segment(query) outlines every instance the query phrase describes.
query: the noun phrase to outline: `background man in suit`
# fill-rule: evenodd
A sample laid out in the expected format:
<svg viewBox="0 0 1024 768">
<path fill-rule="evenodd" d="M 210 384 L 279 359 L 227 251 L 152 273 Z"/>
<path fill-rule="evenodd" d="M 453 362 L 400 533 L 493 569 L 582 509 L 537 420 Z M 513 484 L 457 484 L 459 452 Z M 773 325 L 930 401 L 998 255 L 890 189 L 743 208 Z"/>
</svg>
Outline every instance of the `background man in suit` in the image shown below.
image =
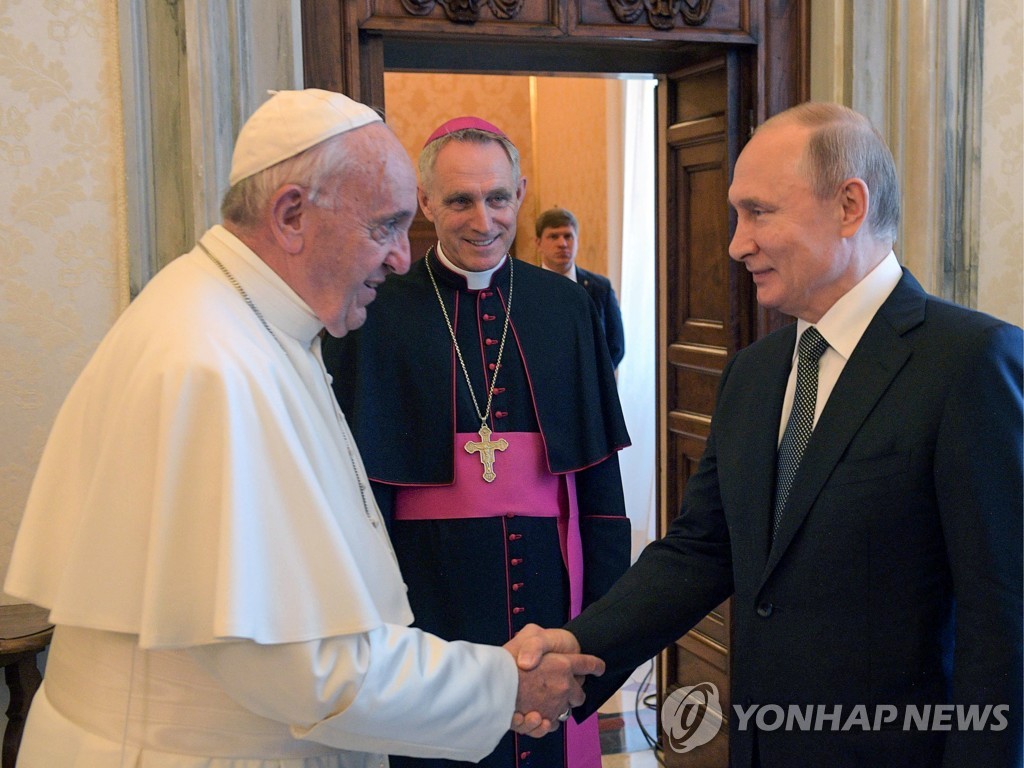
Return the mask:
<svg viewBox="0 0 1024 768">
<path fill-rule="evenodd" d="M 697 473 L 689 479 L 680 515 L 607 595 L 567 625 L 583 649 L 605 658 L 609 672 L 591 686 L 583 714 L 600 703 L 640 663 L 682 634 L 724 598 L 734 595 L 729 749 L 733 766 L 1008 766 L 1021 764 L 1022 642 L 1022 329 L 927 295 L 891 252 L 898 224 L 899 196 L 893 157 L 866 118 L 837 104 L 805 104 L 778 115 L 760 127 L 738 158 L 729 195 L 738 220 L 729 253 L 753 275 L 759 304 L 794 315 L 799 321 L 739 352 L 723 372 L 710 437 Z M 821 725 L 817 731 L 760 726 L 734 709 L 768 705 L 805 706 L 897 708 L 899 719 L 880 727 Z M 956 715 L 923 728 L 905 726 L 906 709 L 941 705 L 977 705 L 990 714 L 983 729 L 962 728 Z M 814 330 L 828 343 L 819 365 L 797 362 L 797 338 Z M 791 410 L 810 435 L 801 457 L 792 455 L 785 437 Z M 818 379 L 816 391 L 797 382 L 805 365 Z"/>
<path fill-rule="evenodd" d="M 565 209 L 556 207 L 543 212 L 536 221 L 536 245 L 544 268 L 562 274 L 582 286 L 588 293 L 597 308 L 602 327 L 605 333 L 609 354 L 616 369 L 624 356 L 625 340 L 621 314 L 614 290 L 606 277 L 580 268 L 575 263 L 579 245 L 579 228 L 577 220 L 573 213 Z"/>
</svg>

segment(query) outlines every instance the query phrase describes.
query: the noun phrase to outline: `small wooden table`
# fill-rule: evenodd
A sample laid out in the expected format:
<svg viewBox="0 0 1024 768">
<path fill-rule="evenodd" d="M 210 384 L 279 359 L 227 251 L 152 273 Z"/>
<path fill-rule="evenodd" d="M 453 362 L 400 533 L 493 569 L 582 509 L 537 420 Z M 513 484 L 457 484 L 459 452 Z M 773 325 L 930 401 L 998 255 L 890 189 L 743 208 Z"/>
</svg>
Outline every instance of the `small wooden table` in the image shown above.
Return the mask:
<svg viewBox="0 0 1024 768">
<path fill-rule="evenodd" d="M 8 721 L 3 739 L 1 768 L 14 768 L 30 704 L 43 679 L 37 664 L 37 656 L 50 644 L 54 626 L 48 622 L 48 610 L 31 604 L 0 605 L 0 664 L 4 669 L 5 680 L 10 692 L 10 701 L 7 713 Z"/>
</svg>

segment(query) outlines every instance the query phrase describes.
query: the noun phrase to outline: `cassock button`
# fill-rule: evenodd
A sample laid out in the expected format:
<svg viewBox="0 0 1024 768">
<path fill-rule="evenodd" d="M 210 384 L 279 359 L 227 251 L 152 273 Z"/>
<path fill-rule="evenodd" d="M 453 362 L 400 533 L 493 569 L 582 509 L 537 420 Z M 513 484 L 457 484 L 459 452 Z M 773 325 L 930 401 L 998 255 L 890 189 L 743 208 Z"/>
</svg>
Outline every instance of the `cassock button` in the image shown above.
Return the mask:
<svg viewBox="0 0 1024 768">
<path fill-rule="evenodd" d="M 521 539 L 523 534 L 519 534 L 513 533 L 508 535 L 509 541 L 517 541 Z"/>
<path fill-rule="evenodd" d="M 523 607 L 518 607 L 518 606 L 513 608 L 513 614 L 519 614 L 523 613 L 526 609 Z"/>
<path fill-rule="evenodd" d="M 504 418 L 508 416 L 508 412 L 506 411 L 495 411 L 494 414 L 495 418 L 499 419 Z"/>
<path fill-rule="evenodd" d="M 495 363 L 489 363 L 487 367 L 488 367 L 489 370 L 493 371 L 496 367 Z"/>
<path fill-rule="evenodd" d="M 495 387 L 494 389 L 494 393 L 497 394 L 501 394 L 505 392 L 507 388 L 503 387 Z"/>
<path fill-rule="evenodd" d="M 772 613 L 774 608 L 772 603 L 767 601 L 758 605 L 756 610 L 758 615 L 763 618 L 768 618 Z"/>
<path fill-rule="evenodd" d="M 531 752 L 529 751 L 522 751 L 519 756 L 521 760 L 525 760 L 530 757 Z"/>
<path fill-rule="evenodd" d="M 509 561 L 512 566 L 516 566 L 520 565 L 523 561 L 523 558 L 513 558 Z"/>
<path fill-rule="evenodd" d="M 486 338 L 484 343 L 488 346 L 493 346 L 498 344 L 499 340 L 498 339 Z"/>
<path fill-rule="evenodd" d="M 520 582 L 521 583 L 514 583 L 512 586 L 513 591 L 517 591 L 524 586 L 524 583 Z"/>
<path fill-rule="evenodd" d="M 505 514 L 506 518 L 514 518 L 516 515 L 516 513 L 511 511 Z"/>
<path fill-rule="evenodd" d="M 486 313 L 482 316 L 484 321 L 494 321 L 496 318 L 496 316 L 489 314 Z"/>
</svg>

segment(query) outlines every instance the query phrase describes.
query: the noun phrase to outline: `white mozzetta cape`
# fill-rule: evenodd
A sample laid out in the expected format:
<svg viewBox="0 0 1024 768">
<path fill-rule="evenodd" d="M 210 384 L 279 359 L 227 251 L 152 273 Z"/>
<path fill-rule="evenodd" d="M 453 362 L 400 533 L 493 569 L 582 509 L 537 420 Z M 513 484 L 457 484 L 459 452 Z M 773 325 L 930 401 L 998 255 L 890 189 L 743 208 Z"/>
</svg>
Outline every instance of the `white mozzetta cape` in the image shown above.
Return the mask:
<svg viewBox="0 0 1024 768">
<path fill-rule="evenodd" d="M 177 648 L 233 639 L 249 639 L 262 644 L 296 642 L 369 631 L 386 623 L 408 626 L 412 618 L 397 565 L 369 488 L 364 507 L 346 441 L 348 429 L 332 395 L 319 355 L 320 323 L 305 304 L 277 275 L 230 233 L 218 225 L 201 240 L 241 284 L 274 332 L 272 336 L 214 263 L 198 247 L 164 268 L 117 321 L 72 389 L 50 434 L 31 493 L 4 587 L 8 593 L 51 609 L 53 623 L 138 635 L 142 649 Z"/>
</svg>

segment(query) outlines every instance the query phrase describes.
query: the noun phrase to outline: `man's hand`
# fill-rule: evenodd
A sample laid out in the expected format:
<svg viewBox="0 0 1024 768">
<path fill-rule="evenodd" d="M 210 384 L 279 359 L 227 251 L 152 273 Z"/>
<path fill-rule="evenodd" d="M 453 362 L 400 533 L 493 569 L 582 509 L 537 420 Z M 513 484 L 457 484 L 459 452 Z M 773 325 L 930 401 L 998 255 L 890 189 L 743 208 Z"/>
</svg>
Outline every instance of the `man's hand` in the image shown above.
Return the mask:
<svg viewBox="0 0 1024 768">
<path fill-rule="evenodd" d="M 535 624 L 528 624 L 503 646 L 516 657 L 517 664 L 522 671 L 529 671 L 537 667 L 545 653 L 580 654 L 580 647 L 574 635 L 563 629 L 544 629 Z M 595 674 L 603 674 L 603 664 L 601 671 Z"/>
<path fill-rule="evenodd" d="M 520 671 L 516 709 L 511 728 L 521 734 L 539 737 L 556 730 L 561 723 L 559 716 L 568 712 L 571 707 L 581 705 L 585 699 L 581 686 L 587 674 L 599 675 L 604 673 L 604 663 L 596 657 L 581 654 L 577 640 L 571 633 L 560 629 L 544 629 L 532 624 L 527 626 L 504 646 L 515 658 Z"/>
</svg>

